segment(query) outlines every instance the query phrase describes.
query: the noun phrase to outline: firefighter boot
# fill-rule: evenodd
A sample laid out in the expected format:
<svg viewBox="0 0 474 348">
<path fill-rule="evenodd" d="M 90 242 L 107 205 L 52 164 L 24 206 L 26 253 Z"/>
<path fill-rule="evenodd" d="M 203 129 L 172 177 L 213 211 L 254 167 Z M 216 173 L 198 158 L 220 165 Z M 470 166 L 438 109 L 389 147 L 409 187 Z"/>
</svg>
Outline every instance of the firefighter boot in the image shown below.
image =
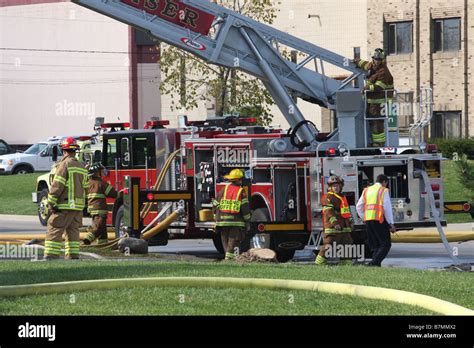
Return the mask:
<svg viewBox="0 0 474 348">
<path fill-rule="evenodd" d="M 324 257 L 320 255 L 319 254 L 316 258 L 315 263 L 317 265 L 326 265 L 327 263 L 327 259 Z"/>
<path fill-rule="evenodd" d="M 66 241 L 65 246 L 65 258 L 66 260 L 79 259 L 80 243 L 81 242 L 75 241 Z"/>
<path fill-rule="evenodd" d="M 88 232 L 86 236 L 83 240 L 83 242 L 85 245 L 89 245 L 94 241 L 95 237 L 94 233 Z"/>
<path fill-rule="evenodd" d="M 225 260 L 234 260 L 235 258 L 235 254 L 231 252 L 226 252 L 225 255 Z"/>
</svg>

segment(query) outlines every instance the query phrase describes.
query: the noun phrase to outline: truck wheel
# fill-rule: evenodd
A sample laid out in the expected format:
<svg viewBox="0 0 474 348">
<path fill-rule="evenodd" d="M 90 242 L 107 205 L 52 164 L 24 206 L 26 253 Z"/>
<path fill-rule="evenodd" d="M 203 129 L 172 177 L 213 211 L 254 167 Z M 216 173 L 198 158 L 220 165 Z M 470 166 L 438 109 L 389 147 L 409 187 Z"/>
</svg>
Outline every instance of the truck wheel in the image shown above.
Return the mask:
<svg viewBox="0 0 474 348">
<path fill-rule="evenodd" d="M 124 212 L 125 208 L 122 204 L 118 210 L 115 217 L 115 223 L 114 223 L 116 239 L 124 236 L 126 232 L 124 222 Z"/>
<path fill-rule="evenodd" d="M 291 249 L 283 249 L 277 246 L 272 248 L 272 249 L 276 251 L 277 255 L 277 260 L 282 263 L 288 262 L 292 260 L 295 254 L 295 251 L 297 250 Z"/>
<path fill-rule="evenodd" d="M 31 168 L 27 166 L 20 166 L 16 168 L 15 168 L 12 174 L 28 174 L 33 172 L 32 168 Z"/>
<path fill-rule="evenodd" d="M 42 226 L 46 226 L 50 213 L 48 207 L 48 197 L 47 197 L 49 192 L 47 188 L 46 188 L 41 191 L 40 192 L 38 198 L 38 214 L 39 220 Z"/>
<path fill-rule="evenodd" d="M 222 243 L 221 234 L 219 233 L 215 233 L 215 235 L 213 238 L 213 243 L 216 249 L 220 254 L 224 255 L 225 253 L 225 251 Z"/>
</svg>

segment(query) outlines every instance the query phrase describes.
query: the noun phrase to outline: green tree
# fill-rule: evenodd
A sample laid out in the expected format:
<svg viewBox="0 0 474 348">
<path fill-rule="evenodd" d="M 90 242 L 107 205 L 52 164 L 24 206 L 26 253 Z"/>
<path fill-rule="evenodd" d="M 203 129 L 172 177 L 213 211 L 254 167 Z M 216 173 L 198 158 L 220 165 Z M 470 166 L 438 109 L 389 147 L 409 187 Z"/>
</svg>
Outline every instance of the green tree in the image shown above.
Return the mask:
<svg viewBox="0 0 474 348">
<path fill-rule="evenodd" d="M 456 169 L 458 173 L 460 181 L 467 190 L 469 195 L 471 199 L 474 199 L 474 161 L 469 161 L 466 155 L 463 155 L 459 160 L 455 161 Z"/>
<path fill-rule="evenodd" d="M 237 70 L 208 64 L 200 58 L 174 47 L 163 43 L 161 47 L 161 57 L 160 61 L 163 77 L 160 88 L 163 94 L 172 96 L 171 106 L 173 110 L 180 109 L 191 110 L 197 107 L 199 101 L 215 102 L 216 115 L 232 114 L 237 113 L 248 116 L 250 111 L 259 119 L 259 123 L 265 125 L 270 124 L 272 119 L 270 108 L 274 103 L 272 98 L 259 79 L 255 78 Z M 273 1 L 265 0 L 214 0 L 213 2 L 261 22 L 272 24 L 277 14 L 278 10 L 274 5 Z"/>
</svg>

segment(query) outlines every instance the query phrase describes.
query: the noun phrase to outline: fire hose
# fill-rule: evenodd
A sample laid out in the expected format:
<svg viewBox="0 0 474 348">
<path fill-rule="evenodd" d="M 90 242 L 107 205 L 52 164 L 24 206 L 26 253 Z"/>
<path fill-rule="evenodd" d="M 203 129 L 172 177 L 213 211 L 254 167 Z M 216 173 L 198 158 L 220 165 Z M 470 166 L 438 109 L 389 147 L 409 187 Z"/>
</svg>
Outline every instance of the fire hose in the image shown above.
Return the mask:
<svg viewBox="0 0 474 348">
<path fill-rule="evenodd" d="M 177 150 L 171 154 L 167 159 L 164 165 L 157 178 L 153 187 L 153 190 L 158 190 L 161 186 L 166 174 L 168 171 L 172 163 L 175 158 L 180 152 L 180 150 Z M 144 205 L 141 212 L 139 217 L 144 220 L 150 211 L 154 203 L 149 202 Z"/>
<path fill-rule="evenodd" d="M 407 305 L 420 307 L 444 315 L 459 315 L 474 316 L 474 311 L 456 304 L 433 297 L 417 293 L 393 289 L 368 286 L 317 281 L 288 280 L 280 279 L 232 278 L 206 277 L 163 277 L 159 278 L 134 278 L 89 280 L 47 283 L 0 286 L 0 297 L 10 297 L 74 292 L 78 291 L 97 290 L 151 286 L 174 287 L 223 288 L 246 288 L 276 290 L 302 290 L 341 295 L 355 296 L 368 299 L 389 301 Z"/>
</svg>

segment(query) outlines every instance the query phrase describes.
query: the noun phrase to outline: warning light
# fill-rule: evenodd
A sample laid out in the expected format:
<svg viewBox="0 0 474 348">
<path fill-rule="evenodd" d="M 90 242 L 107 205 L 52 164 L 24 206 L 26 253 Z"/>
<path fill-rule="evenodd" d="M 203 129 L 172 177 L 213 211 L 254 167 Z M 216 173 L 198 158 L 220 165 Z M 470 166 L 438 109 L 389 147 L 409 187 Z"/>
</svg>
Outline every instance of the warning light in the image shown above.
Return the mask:
<svg viewBox="0 0 474 348">
<path fill-rule="evenodd" d="M 469 212 L 471 209 L 471 205 L 468 203 L 464 203 L 463 205 L 463 209 L 465 212 Z"/>
<path fill-rule="evenodd" d="M 167 120 L 162 120 L 158 121 L 147 121 L 144 127 L 144 129 L 151 129 L 164 128 L 164 126 L 168 125 L 171 123 Z"/>
<path fill-rule="evenodd" d="M 433 191 L 439 191 L 440 189 L 440 185 L 438 184 L 432 184 L 431 187 Z"/>
<path fill-rule="evenodd" d="M 326 152 L 327 155 L 330 156 L 336 156 L 336 149 L 334 148 L 329 148 Z"/>
<path fill-rule="evenodd" d="M 128 195 L 129 193 L 129 189 L 127 188 L 126 187 L 123 191 L 124 195 Z"/>
<path fill-rule="evenodd" d="M 116 131 L 116 128 L 118 128 L 121 130 L 125 130 L 126 128 L 130 128 L 130 123 L 104 123 L 99 126 L 103 129 L 107 129 L 110 128 L 112 132 L 113 131 Z"/>
<path fill-rule="evenodd" d="M 259 232 L 264 232 L 265 230 L 265 225 L 263 224 L 259 224 L 257 228 Z"/>
<path fill-rule="evenodd" d="M 154 195 L 152 193 L 148 193 L 147 195 L 147 199 L 150 201 L 152 201 L 154 199 Z"/>
</svg>

